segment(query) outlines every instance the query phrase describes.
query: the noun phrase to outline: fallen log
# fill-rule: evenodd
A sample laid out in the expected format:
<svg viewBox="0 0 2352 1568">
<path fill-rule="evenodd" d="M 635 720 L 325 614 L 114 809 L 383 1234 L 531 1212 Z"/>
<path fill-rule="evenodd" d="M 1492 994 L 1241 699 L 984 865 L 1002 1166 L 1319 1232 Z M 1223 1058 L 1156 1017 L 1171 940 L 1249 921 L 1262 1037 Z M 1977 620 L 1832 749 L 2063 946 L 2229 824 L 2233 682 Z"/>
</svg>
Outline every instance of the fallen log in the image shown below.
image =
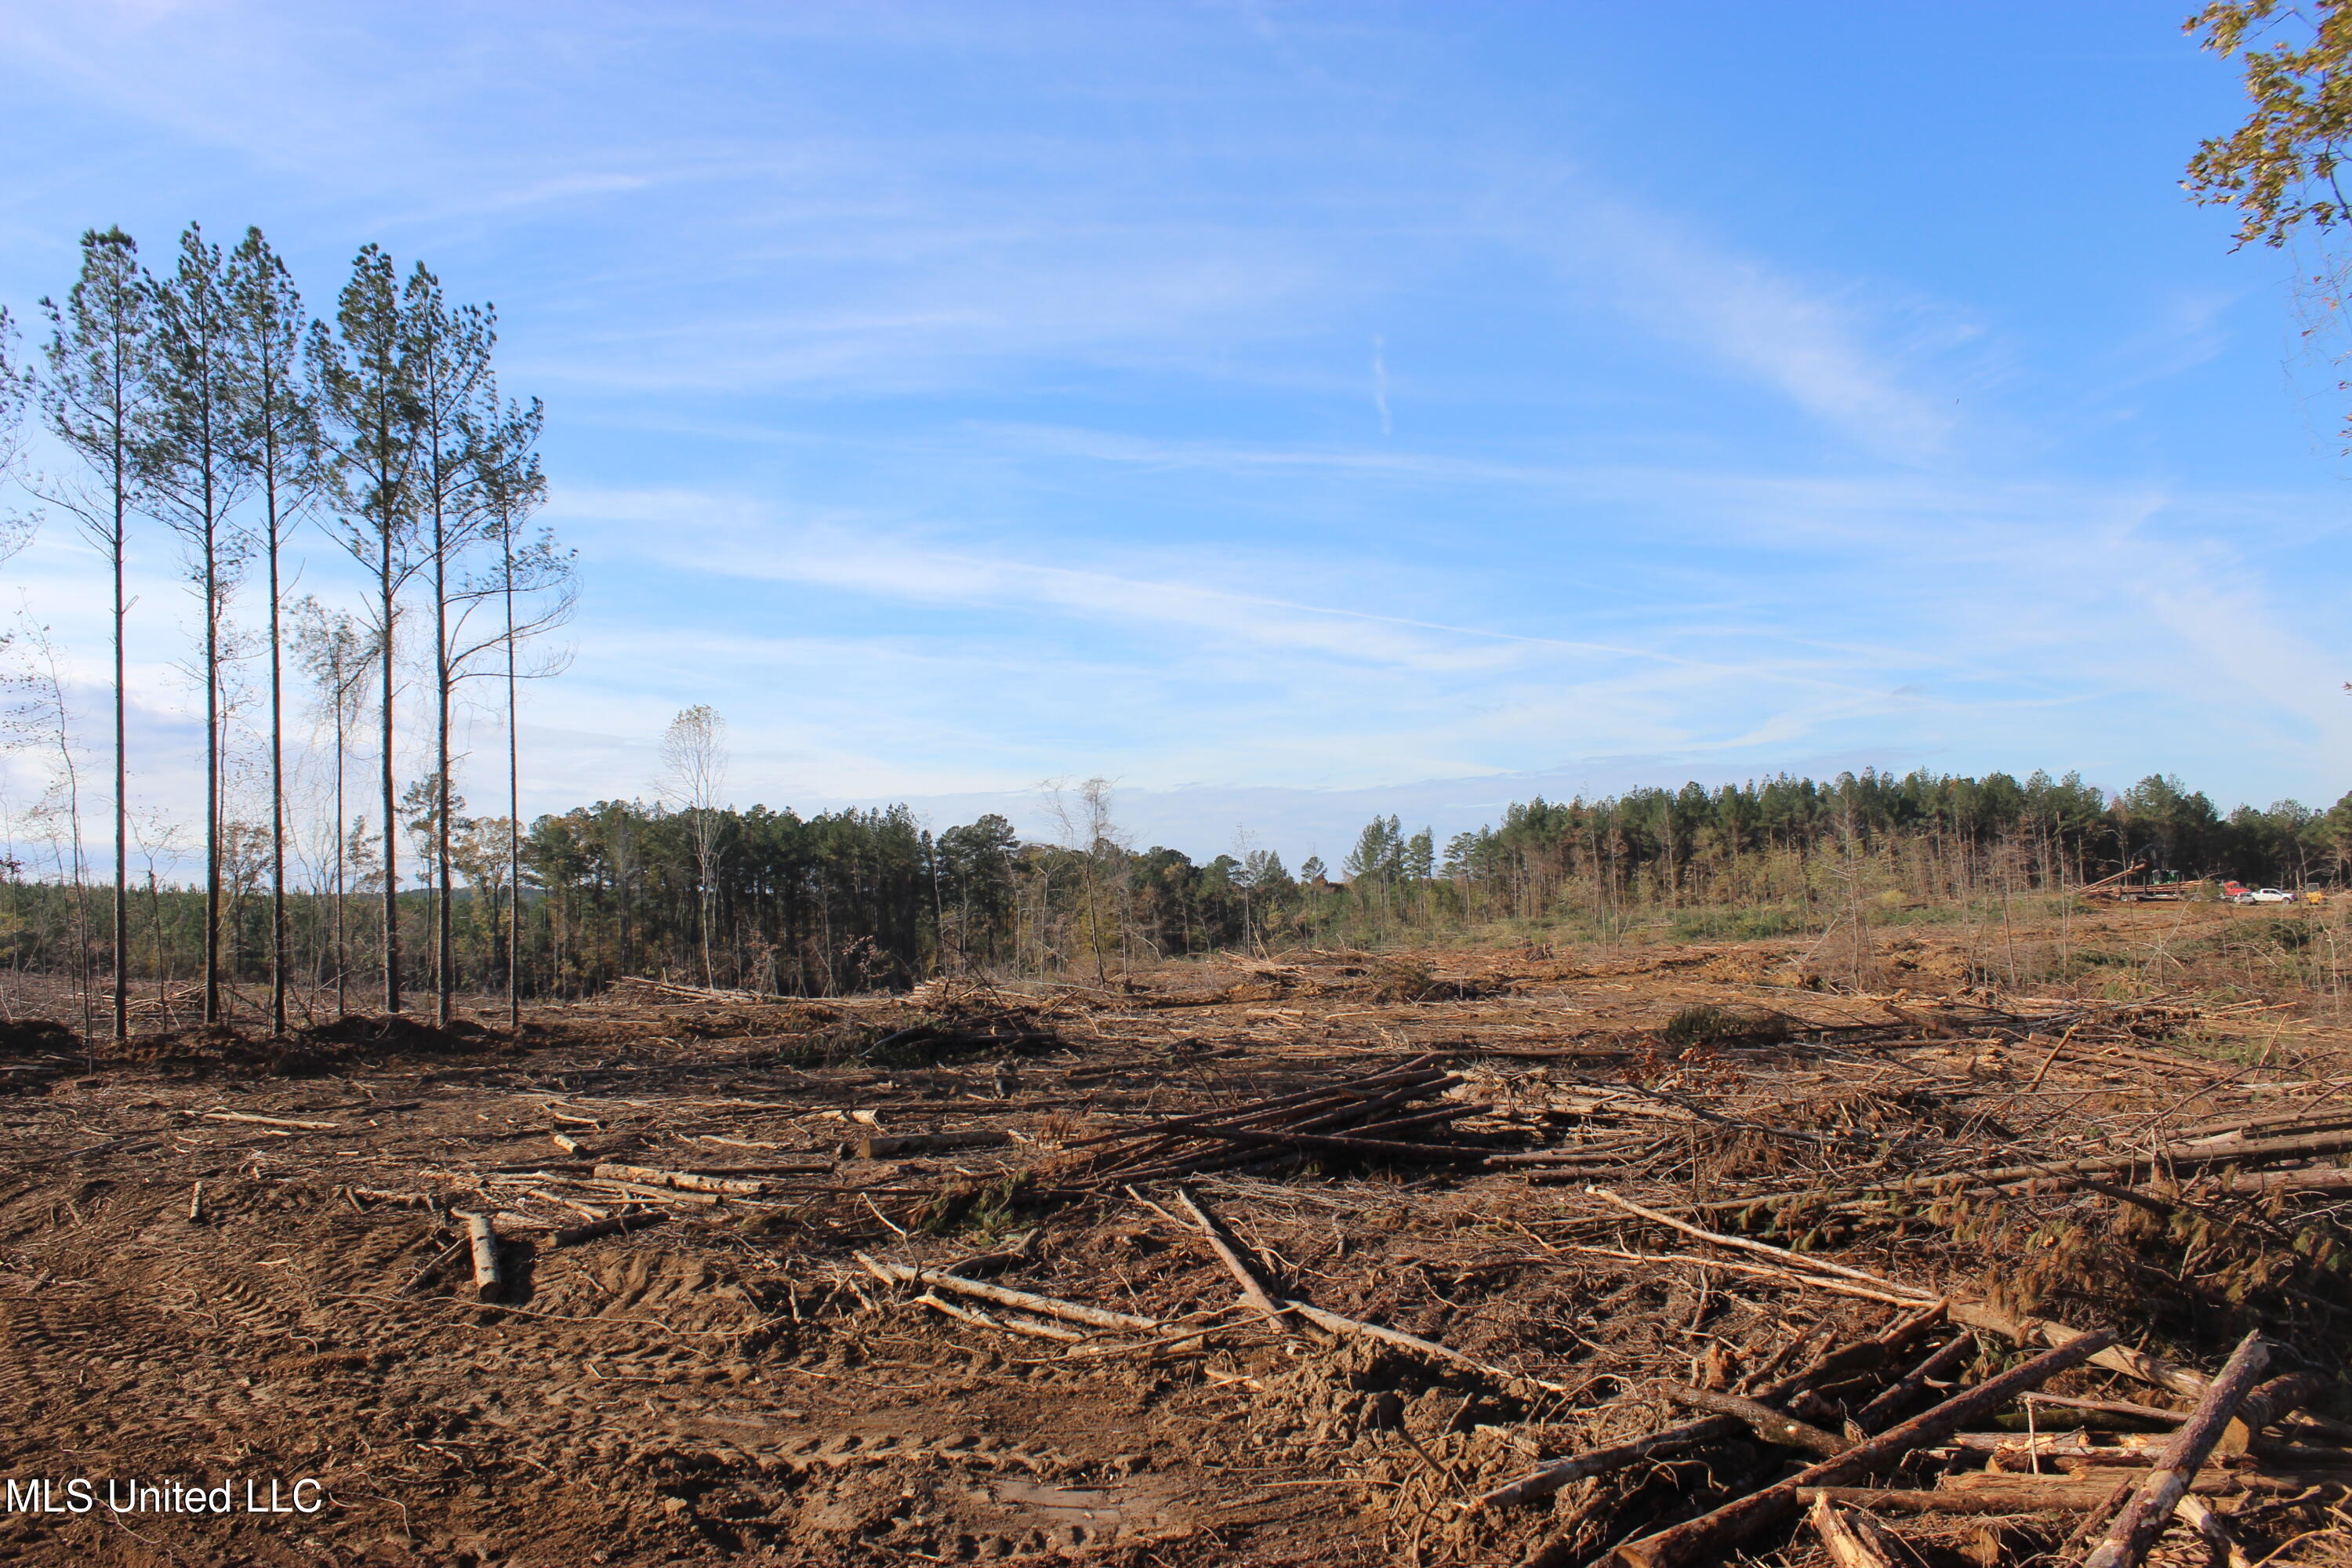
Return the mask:
<svg viewBox="0 0 2352 1568">
<path fill-rule="evenodd" d="M 2217 1451 L 2229 1454 L 2245 1453 L 2260 1431 L 2317 1397 L 2328 1387 L 2326 1381 L 2315 1373 L 2304 1373 L 2279 1376 L 2258 1384 L 2244 1397 L 2216 1446 Z"/>
<path fill-rule="evenodd" d="M 926 1306 L 953 1318 L 998 1331 L 1019 1334 L 1068 1343 L 1083 1342 L 1090 1336 L 1079 1331 L 1040 1321 L 1028 1319 L 1002 1319 L 982 1310 L 966 1307 L 944 1300 L 929 1290 L 913 1299 L 915 1304 Z"/>
<path fill-rule="evenodd" d="M 2168 1427 L 2175 1426 L 2188 1415 L 2186 1411 L 2162 1408 L 2126 1401 L 2084 1399 L 2036 1393 L 2026 1397 L 2024 1403 L 2157 1423 Z"/>
<path fill-rule="evenodd" d="M 1958 1429 L 1972 1416 L 1996 1409 L 2022 1393 L 2085 1361 L 2114 1339 L 2110 1331 L 2097 1331 L 1960 1393 L 1927 1412 L 1785 1480 L 1737 1500 L 1699 1517 L 1614 1548 L 1596 1563 L 1625 1568 L 1678 1568 L 1681 1564 L 1717 1560 L 1756 1531 L 1784 1518 L 1798 1506 L 1798 1489 L 1839 1484 L 1900 1458 L 1912 1449 L 1932 1444 Z"/>
<path fill-rule="evenodd" d="M 2085 1331 L 2049 1320 L 2010 1314 L 1983 1302 L 1956 1300 L 1950 1303 L 1949 1315 L 1954 1322 L 1996 1333 L 2021 1346 L 2038 1342 L 2054 1348 L 2068 1344 Z M 2209 1381 L 2194 1371 L 2126 1346 L 2110 1343 L 2093 1358 L 2094 1364 L 2122 1373 L 2149 1385 L 2192 1396 L 2202 1396 Z"/>
<path fill-rule="evenodd" d="M 880 1261 L 859 1250 L 852 1255 L 875 1276 L 888 1283 L 916 1283 L 931 1289 L 976 1298 L 1041 1315 L 1116 1331 L 1155 1330 L 1162 1326 L 1157 1320 L 1081 1304 L 967 1279 L 936 1269 Z"/>
<path fill-rule="evenodd" d="M 2145 1467 L 2152 1453 L 2171 1438 L 2169 1433 L 2107 1433 L 2108 1441 L 2092 1441 L 2081 1428 L 2028 1434 L 2007 1431 L 1954 1433 L 1938 1447 L 1953 1452 L 1984 1454 L 2001 1470 L 2036 1459 L 2095 1464 L 2106 1463 Z"/>
<path fill-rule="evenodd" d="M 2213 1382 L 2201 1404 L 2160 1453 L 2156 1466 L 2114 1519 L 2097 1547 L 2084 1559 L 2084 1568 L 2134 1568 L 2162 1532 L 2194 1477 L 2268 1362 L 2268 1350 L 2258 1331 L 2247 1334 Z"/>
<path fill-rule="evenodd" d="M 652 1187 L 739 1195 L 757 1195 L 768 1192 L 768 1184 L 761 1181 L 722 1178 L 688 1172 L 613 1163 L 597 1163 L 593 1173 L 599 1179 L 635 1183 Z"/>
<path fill-rule="evenodd" d="M 1175 1190 L 1175 1197 L 1202 1233 L 1215 1254 L 1236 1282 L 1249 1306 L 1270 1317 L 1278 1314 L 1283 1309 L 1240 1250 L 1239 1244 L 1226 1232 L 1224 1226 L 1200 1204 L 1190 1191 L 1180 1184 Z"/>
<path fill-rule="evenodd" d="M 2105 1480 L 2085 1481 L 2065 1477 L 2038 1482 L 2023 1477 L 2000 1477 L 2001 1484 L 1959 1489 L 1882 1489 L 1864 1487 L 1803 1487 L 1797 1489 L 1801 1505 L 1825 1498 L 1839 1504 L 1892 1513 L 1944 1513 L 1962 1515 L 2006 1515 L 2053 1511 L 2078 1511 L 2098 1509 L 2116 1490 Z M 2224 1477 L 2199 1483 L 2210 1491 L 2223 1491 L 2231 1485 Z"/>
<path fill-rule="evenodd" d="M 472 1255 L 475 1284 L 478 1300 L 494 1300 L 499 1290 L 501 1280 L 496 1235 L 490 1216 L 487 1213 L 474 1212 L 460 1215 L 464 1221 Z"/>
<path fill-rule="evenodd" d="M 1883 1184 L 1856 1190 L 1864 1192 L 1900 1192 L 1921 1184 L 1941 1191 L 1965 1182 L 1971 1189 L 1998 1188 L 2053 1179 L 2135 1173 L 2200 1171 L 2218 1166 L 2352 1152 L 2352 1131 L 2299 1137 L 2214 1144 L 2171 1144 L 2149 1153 L 2091 1156 L 2074 1160 L 1941 1172 L 1903 1183 Z"/>
<path fill-rule="evenodd" d="M 1906 1308 L 1919 1306 L 1919 1298 L 1901 1287 L 1895 1288 L 1904 1293 L 1853 1284 L 1831 1277 L 1802 1272 L 1797 1269 L 1730 1259 L 1718 1259 L 1684 1254 L 1646 1254 L 1622 1249 L 1559 1243 L 1558 1251 L 1614 1258 L 1635 1262 L 1682 1263 L 1776 1279 L 1796 1286 Z"/>
<path fill-rule="evenodd" d="M 705 1207 L 714 1207 L 721 1202 L 720 1195 L 691 1192 L 614 1178 L 601 1178 L 597 1184 L 611 1188 L 624 1195 Z"/>
<path fill-rule="evenodd" d="M 1646 1209 L 1601 1188 L 1589 1187 L 1585 1190 L 1643 1217 L 1717 1245 L 1773 1258 L 1792 1270 L 1820 1269 L 1863 1281 L 1925 1305 L 1936 1300 L 1922 1290 L 1823 1259 L 1812 1258 L 1744 1237 L 1706 1230 L 1654 1210 Z M 1950 1300 L 1948 1316 L 1956 1323 L 1997 1333 L 2021 1346 L 2039 1341 L 2056 1349 L 2085 1332 L 2048 1320 L 2010 1314 L 1983 1302 Z M 2095 1358 L 2095 1363 L 2176 1393 L 2201 1397 L 2208 1381 L 2192 1371 L 2121 1344 L 2107 1342 Z"/>
<path fill-rule="evenodd" d="M 1537 1500 L 1579 1480 L 1681 1452 L 1738 1433 L 1742 1424 L 1729 1416 L 1713 1415 L 1556 1461 L 1486 1492 L 1462 1505 L 1467 1511 Z"/>
<path fill-rule="evenodd" d="M 1830 1498 L 1815 1496 L 1808 1520 L 1836 1568 L 1895 1568 L 1895 1559 L 1882 1547 L 1883 1530 L 1865 1513 L 1848 1518 Z"/>
<path fill-rule="evenodd" d="M 2200 1498 L 2191 1493 L 2181 1498 L 2174 1507 L 2175 1517 L 2196 1531 L 2208 1543 L 2209 1554 L 2221 1559 L 2225 1568 L 2252 1568 L 2252 1563 L 2242 1544 L 2218 1512 Z"/>
<path fill-rule="evenodd" d="M 1865 1436 L 1879 1430 L 1915 1400 L 1930 1381 L 1956 1372 L 1976 1343 L 1970 1335 L 1962 1334 L 1938 1349 L 1879 1394 L 1853 1416 L 1849 1430 Z"/>
<path fill-rule="evenodd" d="M 1662 1393 L 1672 1402 L 1738 1419 L 1766 1442 L 1781 1447 L 1801 1448 L 1826 1458 L 1842 1454 L 1853 1447 L 1853 1442 L 1749 1398 L 1666 1382 L 1659 1385 Z"/>
<path fill-rule="evenodd" d="M 1424 1055 L 1386 1071 L 1349 1081 L 1345 1085 L 1303 1090 L 1224 1110 L 1196 1113 L 1159 1121 L 1142 1127 L 1124 1129 L 1071 1140 L 1065 1146 L 1070 1148 L 1181 1133 L 1207 1123 L 1225 1122 L 1286 1110 L 1297 1112 L 1319 1102 L 1377 1098 L 1359 1092 L 1377 1088 L 1386 1089 L 1403 1082 L 1430 1083 L 1451 1076 L 1435 1064 L 1435 1055 Z"/>
<path fill-rule="evenodd" d="M 1537 1389 L 1549 1394 L 1571 1393 L 1570 1386 L 1539 1379 L 1473 1358 L 1437 1342 L 1378 1325 L 1342 1316 L 1297 1300 L 1285 1300 L 1282 1306 L 1336 1335 L 1366 1339 L 1472 1370 L 1502 1383 Z"/>
<path fill-rule="evenodd" d="M 1534 1471 L 1492 1489 L 1463 1506 L 1470 1510 L 1533 1500 L 1549 1495 L 1575 1481 L 1679 1452 L 1737 1434 L 1742 1424 L 1729 1416 L 1714 1415 L 1545 1464 Z M 1904 1316 L 1874 1339 L 1829 1351 L 1802 1371 L 1757 1391 L 1759 1400 L 1777 1399 L 1848 1373 L 1904 1346 L 1940 1315 L 1932 1309 Z M 1775 1370 L 1783 1358 L 1817 1336 L 1811 1332 L 1800 1336 L 1758 1371 L 1759 1375 Z"/>
<path fill-rule="evenodd" d="M 2201 1180 L 2197 1191 L 2200 1194 L 2252 1196 L 2278 1192 L 2301 1193 L 2330 1193 L 2352 1191 L 2352 1170 L 2332 1167 L 2323 1167 L 2264 1172 L 2235 1173 L 2217 1181 L 2210 1176 Z"/>
<path fill-rule="evenodd" d="M 1831 1260 L 1809 1257 L 1747 1238 L 1706 1230 L 1661 1212 L 1638 1205 L 1604 1187 L 1587 1185 L 1586 1194 L 1598 1197 L 1642 1218 L 1711 1243 L 1772 1258 L 1783 1267 L 1801 1272 L 1828 1273 L 1906 1297 L 1918 1305 L 1928 1305 L 1938 1300 L 1934 1295 Z"/>
<path fill-rule="evenodd" d="M 257 1114 L 221 1110 L 200 1113 L 204 1120 L 234 1122 L 301 1131 L 340 1131 L 341 1124 L 336 1122 L 278 1118 Z"/>
</svg>

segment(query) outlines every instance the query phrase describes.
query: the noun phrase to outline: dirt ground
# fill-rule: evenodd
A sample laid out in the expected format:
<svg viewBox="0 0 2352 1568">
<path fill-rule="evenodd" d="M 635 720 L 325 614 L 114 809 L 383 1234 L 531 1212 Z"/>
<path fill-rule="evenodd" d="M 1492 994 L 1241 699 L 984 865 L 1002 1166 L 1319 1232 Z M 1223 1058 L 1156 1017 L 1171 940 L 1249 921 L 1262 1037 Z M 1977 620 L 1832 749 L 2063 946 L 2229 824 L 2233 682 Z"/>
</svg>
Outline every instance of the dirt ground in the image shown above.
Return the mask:
<svg viewBox="0 0 2352 1568">
<path fill-rule="evenodd" d="M 14 1024 L 0 1039 L 0 1559 L 37 1564 L 1109 1562 L 1123 1564 L 1578 1562 L 1789 1458 L 1746 1439 L 1499 1509 L 1463 1503 L 1543 1460 L 1678 1420 L 1659 1379 L 1724 1387 L 1816 1331 L 1846 1342 L 1901 1317 L 1904 1302 L 1836 1292 L 1639 1220 L 1586 1186 L 1937 1292 L 2095 1326 L 2209 1373 L 2255 1321 L 2300 1363 L 2340 1376 L 2346 1303 L 2330 1257 L 2347 1194 L 2253 1204 L 2198 1233 L 2090 1189 L 1890 1198 L 1895 1178 L 2147 1146 L 2236 1119 L 2311 1127 L 2352 1083 L 2352 1036 L 2319 1001 L 2167 990 L 2160 964 L 2084 987 L 2008 992 L 1959 937 L 1895 933 L 1854 976 L 1822 978 L 1806 942 L 1286 955 L 1139 973 L 1127 988 L 935 985 L 913 995 L 780 1004 L 629 987 L 593 1003 L 531 1010 L 520 1037 L 355 1020 L 287 1044 L 194 1031 L 116 1048 Z M 1292 1294 L 1327 1311 L 1435 1342 L 1487 1369 L 1249 1312 L 1164 1176 L 1122 1182 L 1084 1139 L 1344 1081 L 1430 1057 L 1455 1119 L 1411 1139 L 1465 1146 L 1470 1160 L 1373 1162 L 1300 1146 L 1193 1175 L 1189 1189 Z M 880 1279 L 856 1257 L 944 1267 L 986 1253 L 997 1284 L 1151 1320 L 1150 1331 L 1058 1340 L 958 1318 Z M 2252 1489 L 2232 1504 L 2255 1557 L 2343 1562 L 2335 1493 Z M 2066 1518 L 1890 1520 L 1933 1561 L 2021 1563 L 2056 1544 Z M 2258 912 L 2210 908 L 2077 914 L 2064 940 L 2175 945 Z M 698 1173 L 758 1191 L 634 1194 L 661 1223 L 575 1243 L 562 1233 L 633 1201 L 596 1163 Z M 478 1300 L 462 1215 L 492 1215 L 503 1279 L 494 1301 Z M 2088 1368 L 2052 1388 L 2113 1402 L 2163 1396 Z M 971 1144 L 861 1157 L 861 1139 L 1003 1133 Z M 1752 1543 L 1761 1559 L 1817 1560 L 1811 1537 L 1783 1527 Z M 1561 1167 L 1479 1165 L 1476 1153 L 1588 1149 Z M 173 1481 L 232 1511 L 172 1511 Z"/>
</svg>

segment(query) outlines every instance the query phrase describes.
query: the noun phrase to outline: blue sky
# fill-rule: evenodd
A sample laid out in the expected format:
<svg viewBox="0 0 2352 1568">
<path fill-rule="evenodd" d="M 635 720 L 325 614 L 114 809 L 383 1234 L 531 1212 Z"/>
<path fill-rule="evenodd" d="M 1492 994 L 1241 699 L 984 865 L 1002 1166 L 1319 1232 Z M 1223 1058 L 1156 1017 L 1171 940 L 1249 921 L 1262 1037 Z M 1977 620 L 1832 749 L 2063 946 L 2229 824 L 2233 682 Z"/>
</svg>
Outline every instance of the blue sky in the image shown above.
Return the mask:
<svg viewBox="0 0 2352 1568">
<path fill-rule="evenodd" d="M 2298 331 L 2285 255 L 2230 251 L 2230 220 L 2179 192 L 2187 156 L 2243 114 L 2233 67 L 2197 52 L 2170 5 L 1444 5 L 275 6 L 152 3 L 0 5 L 0 296 L 20 314 L 69 281 L 80 229 L 120 221 L 156 259 L 190 218 L 224 237 L 259 222 L 321 304 L 368 239 L 502 312 L 504 379 L 548 402 L 551 523 L 582 552 L 586 588 L 571 671 L 530 696 L 527 810 L 650 790 L 658 730 L 681 705 L 707 700 L 731 721 L 736 797 L 803 806 L 908 797 L 943 824 L 993 806 L 1026 820 L 1038 779 L 1109 775 L 1138 837 L 1213 855 L 1244 825 L 1291 857 L 1337 852 L 1382 805 L 1451 832 L 1525 795 L 1863 766 L 2080 771 L 2113 787 L 2170 770 L 2223 799 L 2332 801 L 2352 784 L 2338 374 Z M 185 795 L 189 693 L 175 677 L 189 607 L 160 544 L 142 563 L 142 786 L 163 802 Z M 89 676 L 103 657 L 95 562 L 59 525 L 10 566 Z M 309 585 L 337 591 L 322 542 Z"/>
</svg>

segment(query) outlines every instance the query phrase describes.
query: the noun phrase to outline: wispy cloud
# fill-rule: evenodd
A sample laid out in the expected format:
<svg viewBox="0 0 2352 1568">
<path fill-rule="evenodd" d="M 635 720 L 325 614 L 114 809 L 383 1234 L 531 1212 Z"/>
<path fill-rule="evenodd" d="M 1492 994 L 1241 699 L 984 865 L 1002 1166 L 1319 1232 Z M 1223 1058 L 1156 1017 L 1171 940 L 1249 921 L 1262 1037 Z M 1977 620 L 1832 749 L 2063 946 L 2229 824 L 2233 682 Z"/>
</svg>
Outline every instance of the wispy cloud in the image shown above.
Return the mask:
<svg viewBox="0 0 2352 1568">
<path fill-rule="evenodd" d="M 1533 242 L 1553 247 L 1580 277 L 1600 277 L 1616 304 L 1653 335 L 1776 392 L 1813 418 L 1874 452 L 1915 462 L 1935 457 L 1948 447 L 1957 421 L 1921 384 L 1917 356 L 1905 353 L 1904 326 L 1917 336 L 1918 323 L 1888 320 L 1899 308 L 1916 316 L 1917 303 L 1872 308 L 1858 280 L 1805 280 L 1758 253 L 1742 251 L 1659 212 L 1644 209 L 1601 189 L 1578 192 L 1575 222 Z M 1975 335 L 1975 328 L 1945 311 L 1933 335 L 1939 349 Z"/>
</svg>

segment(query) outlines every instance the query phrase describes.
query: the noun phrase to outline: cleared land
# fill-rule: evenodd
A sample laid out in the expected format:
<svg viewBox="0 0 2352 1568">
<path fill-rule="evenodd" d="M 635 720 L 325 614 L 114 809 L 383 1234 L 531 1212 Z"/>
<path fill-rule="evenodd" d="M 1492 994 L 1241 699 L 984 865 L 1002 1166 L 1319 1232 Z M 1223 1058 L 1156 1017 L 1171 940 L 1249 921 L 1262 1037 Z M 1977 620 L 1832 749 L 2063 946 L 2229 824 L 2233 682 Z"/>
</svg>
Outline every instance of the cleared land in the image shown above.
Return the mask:
<svg viewBox="0 0 2352 1568">
<path fill-rule="evenodd" d="M 2344 1437 L 2352 1039 L 2323 989 L 2271 1001 L 2254 954 L 2306 955 L 2332 917 L 2193 905 L 1847 940 L 1287 956 L 1139 973 L 1126 988 L 936 984 L 910 996 L 780 1003 L 633 985 L 592 1004 L 534 1010 L 520 1037 L 356 1019 L 286 1044 L 189 1032 L 117 1047 L 15 1025 L 0 1068 L 0 1475 L 95 1482 L 91 1512 L 0 1515 L 0 1559 L 132 1563 L 1097 1561 L 1130 1563 L 1581 1563 L 1630 1541 L 1623 1561 L 1829 1560 L 1809 1492 L 1766 1497 L 1745 1533 L 1646 1538 L 1818 1463 L 1833 1509 L 1865 1510 L 1924 1562 L 2025 1563 L 2124 1503 L 2114 1482 L 2146 1475 L 2250 1329 L 2265 1335 L 2269 1379 L 2312 1374 L 2187 1479 L 2250 1559 L 2346 1562 Z M 2115 1331 L 2117 1347 L 1884 1455 L 1832 1458 L 2066 1341 L 2069 1328 Z M 233 1487 L 228 1517 L 110 1510 L 107 1480 Z M 1557 1460 L 1712 1419 L 1629 1463 L 1490 1495 Z M 319 1513 L 245 1513 L 246 1489 L 310 1478 Z M 2157 1549 L 2186 1562 L 2210 1550 L 2184 1521 Z M 2057 949 L 2074 983 L 2008 987 L 2004 973 L 2049 973 Z M 1932 1375 L 1879 1396 L 1945 1345 Z"/>
</svg>

